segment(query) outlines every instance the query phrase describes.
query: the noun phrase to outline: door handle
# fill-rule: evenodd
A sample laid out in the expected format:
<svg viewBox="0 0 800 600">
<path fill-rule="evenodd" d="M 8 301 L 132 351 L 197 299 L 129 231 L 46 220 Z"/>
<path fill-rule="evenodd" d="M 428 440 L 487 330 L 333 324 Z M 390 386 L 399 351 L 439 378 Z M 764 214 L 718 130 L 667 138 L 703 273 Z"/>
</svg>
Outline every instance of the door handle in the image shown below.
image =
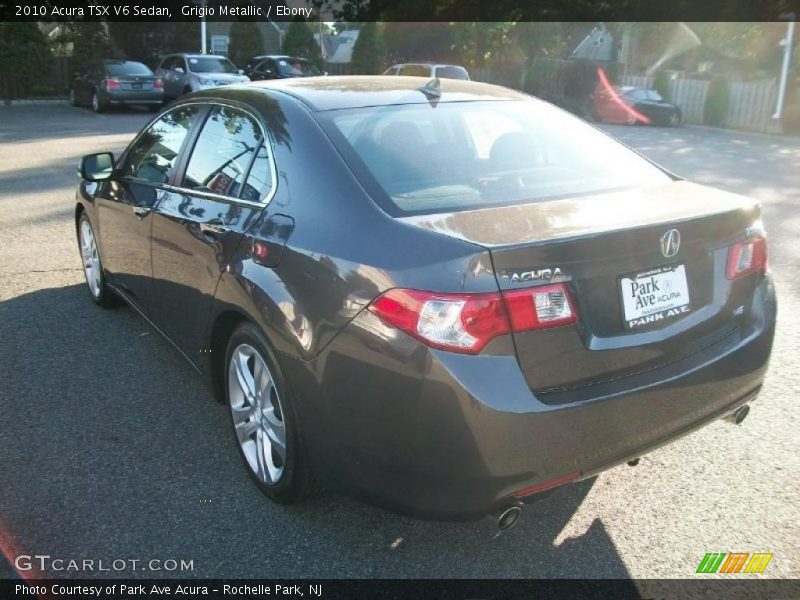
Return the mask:
<svg viewBox="0 0 800 600">
<path fill-rule="evenodd" d="M 200 223 L 199 227 L 201 232 L 206 235 L 215 236 L 223 235 L 229 232 L 230 228 L 224 225 L 223 221 L 220 219 L 213 219 L 204 223 Z"/>
<path fill-rule="evenodd" d="M 149 214 L 153 210 L 149 207 L 139 206 L 134 206 L 133 209 L 134 214 L 141 220 L 142 219 Z"/>
</svg>

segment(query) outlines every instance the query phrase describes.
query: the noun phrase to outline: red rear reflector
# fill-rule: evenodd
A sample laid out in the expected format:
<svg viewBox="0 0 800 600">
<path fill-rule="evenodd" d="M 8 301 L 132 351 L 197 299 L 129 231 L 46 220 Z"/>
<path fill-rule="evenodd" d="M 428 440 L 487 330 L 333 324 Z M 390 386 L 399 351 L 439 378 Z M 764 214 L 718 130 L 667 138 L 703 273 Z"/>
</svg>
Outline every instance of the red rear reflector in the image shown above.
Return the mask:
<svg viewBox="0 0 800 600">
<path fill-rule="evenodd" d="M 567 286 L 562 283 L 520 290 L 474 294 L 452 294 L 403 289 L 393 289 L 383 294 L 370 305 L 369 310 L 380 317 L 387 323 L 402 330 L 430 346 L 456 352 L 475 354 L 479 352 L 495 337 L 513 332 L 521 332 L 570 324 L 578 320 Z"/>
<path fill-rule="evenodd" d="M 516 497 L 523 497 L 538 493 L 546 490 L 551 489 L 570 482 L 575 481 L 579 478 L 579 472 L 574 472 L 558 478 L 516 491 L 513 495 Z"/>
<path fill-rule="evenodd" d="M 767 266 L 767 246 L 765 237 L 761 236 L 731 245 L 729 249 L 726 273 L 728 279 L 736 279 L 757 271 L 766 272 Z"/>
<path fill-rule="evenodd" d="M 163 81 L 160 79 L 156 79 L 153 83 L 153 88 L 156 89 L 163 89 L 164 87 Z"/>
<path fill-rule="evenodd" d="M 106 85 L 106 89 L 108 90 L 115 89 L 119 89 L 120 87 L 120 82 L 116 80 L 112 79 L 108 79 L 105 83 Z"/>
</svg>

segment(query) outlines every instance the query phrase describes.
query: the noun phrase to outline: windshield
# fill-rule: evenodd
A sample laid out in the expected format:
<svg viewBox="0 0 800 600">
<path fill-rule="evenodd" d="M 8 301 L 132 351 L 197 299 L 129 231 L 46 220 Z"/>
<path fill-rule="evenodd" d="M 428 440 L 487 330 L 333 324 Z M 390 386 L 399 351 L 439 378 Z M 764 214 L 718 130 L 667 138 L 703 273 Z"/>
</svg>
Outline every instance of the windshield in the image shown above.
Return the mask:
<svg viewBox="0 0 800 600">
<path fill-rule="evenodd" d="M 223 73 L 236 74 L 239 72 L 232 62 L 225 58 L 207 57 L 193 57 L 188 59 L 189 68 L 192 72 L 199 73 Z"/>
<path fill-rule="evenodd" d="M 316 76 L 321 74 L 320 70 L 315 67 L 312 63 L 307 60 L 298 58 L 290 58 L 288 59 L 281 59 L 277 60 L 277 70 L 280 75 L 286 77 Z"/>
<path fill-rule="evenodd" d="M 466 210 L 494 206 L 527 203 L 568 196 L 587 195 L 619 188 L 657 184 L 671 179 L 668 175 L 618 142 L 568 113 L 539 101 L 485 101 L 374 107 L 330 111 L 322 117 L 323 124 L 356 173 L 374 191 L 373 196 L 391 214 L 397 216 Z"/>
<path fill-rule="evenodd" d="M 106 70 L 109 75 L 114 77 L 123 76 L 146 76 L 153 75 L 152 71 L 142 63 L 126 61 L 127 62 L 113 63 L 106 63 Z"/>
<path fill-rule="evenodd" d="M 444 66 L 436 68 L 436 76 L 442 78 L 465 80 L 469 80 L 469 76 L 464 68 L 456 66 Z"/>
</svg>

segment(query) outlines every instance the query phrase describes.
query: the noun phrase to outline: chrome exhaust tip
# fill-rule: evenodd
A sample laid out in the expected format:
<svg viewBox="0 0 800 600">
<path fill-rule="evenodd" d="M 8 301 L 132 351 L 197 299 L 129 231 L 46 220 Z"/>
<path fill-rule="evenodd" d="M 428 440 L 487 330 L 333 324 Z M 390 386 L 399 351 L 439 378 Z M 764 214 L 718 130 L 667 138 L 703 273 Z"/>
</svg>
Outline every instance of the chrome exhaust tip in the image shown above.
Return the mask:
<svg viewBox="0 0 800 600">
<path fill-rule="evenodd" d="M 500 532 L 504 532 L 510 530 L 517 522 L 522 512 L 521 506 L 513 505 L 500 510 L 496 513 L 497 519 L 497 527 Z"/>
<path fill-rule="evenodd" d="M 725 417 L 725 420 L 730 423 L 736 425 L 740 425 L 745 419 L 748 416 L 750 409 L 749 405 L 746 404 L 741 406 L 730 414 Z"/>
</svg>

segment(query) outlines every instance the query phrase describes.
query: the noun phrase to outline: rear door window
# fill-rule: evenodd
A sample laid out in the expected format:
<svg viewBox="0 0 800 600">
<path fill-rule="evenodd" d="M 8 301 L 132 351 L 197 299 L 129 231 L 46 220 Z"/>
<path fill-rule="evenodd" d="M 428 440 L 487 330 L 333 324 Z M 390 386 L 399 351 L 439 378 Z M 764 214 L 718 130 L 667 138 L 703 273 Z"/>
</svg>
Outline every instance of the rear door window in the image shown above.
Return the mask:
<svg viewBox="0 0 800 600">
<path fill-rule="evenodd" d="M 139 138 L 131 148 L 126 159 L 124 169 L 124 175 L 130 178 L 155 184 L 164 184 L 168 182 L 182 146 L 198 114 L 199 110 L 197 106 L 191 105 L 179 107 L 166 113 L 157 119 Z"/>
<path fill-rule="evenodd" d="M 406 65 L 401 67 L 400 66 L 399 75 L 406 76 L 410 76 L 429 77 L 431 72 L 430 67 L 423 65 Z"/>
<path fill-rule="evenodd" d="M 243 186 L 255 159 L 258 175 L 248 182 L 250 189 L 246 195 L 248 200 L 258 201 L 265 186 L 272 183 L 263 171 L 264 165 L 259 157 L 263 150 L 264 157 L 268 160 L 263 133 L 255 118 L 241 110 L 226 106 L 214 106 L 202 128 L 188 163 L 182 184 L 183 188 L 237 198 L 242 194 Z"/>
</svg>

